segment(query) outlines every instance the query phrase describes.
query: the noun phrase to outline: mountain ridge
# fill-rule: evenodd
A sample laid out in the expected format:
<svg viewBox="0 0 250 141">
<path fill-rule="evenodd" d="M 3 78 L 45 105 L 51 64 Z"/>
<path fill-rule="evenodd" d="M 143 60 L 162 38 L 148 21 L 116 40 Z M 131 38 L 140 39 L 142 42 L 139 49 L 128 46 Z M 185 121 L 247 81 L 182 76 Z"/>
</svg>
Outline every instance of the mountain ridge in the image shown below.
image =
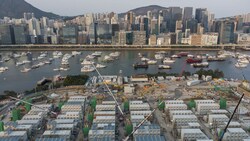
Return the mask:
<svg viewBox="0 0 250 141">
<path fill-rule="evenodd" d="M 60 17 L 60 16 L 50 12 L 46 12 L 39 9 L 33 6 L 24 0 L 0 0 L 0 18 L 6 17 L 15 18 L 23 18 L 23 13 L 26 12 L 31 12 L 35 14 L 35 17 L 40 18 L 44 16 L 45 17 L 52 18 L 56 18 Z"/>
</svg>

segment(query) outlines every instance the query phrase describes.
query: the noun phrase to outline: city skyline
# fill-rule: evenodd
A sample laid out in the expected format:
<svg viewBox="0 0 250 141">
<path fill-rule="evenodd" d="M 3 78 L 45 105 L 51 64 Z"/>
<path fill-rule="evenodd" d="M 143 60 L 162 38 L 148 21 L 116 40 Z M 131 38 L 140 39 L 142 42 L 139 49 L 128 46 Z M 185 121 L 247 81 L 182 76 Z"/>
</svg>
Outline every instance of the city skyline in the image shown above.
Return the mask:
<svg viewBox="0 0 250 141">
<path fill-rule="evenodd" d="M 73 16 L 80 15 L 86 13 L 97 13 L 110 12 L 112 11 L 118 13 L 123 13 L 135 8 L 151 5 L 157 5 L 165 7 L 176 6 L 183 7 L 206 8 L 210 11 L 214 13 L 216 18 L 231 16 L 242 14 L 249 13 L 249 7 L 248 9 L 249 0 L 243 0 L 239 3 L 238 1 L 234 0 L 220 0 L 220 2 L 213 0 L 208 1 L 204 0 L 199 0 L 200 2 L 198 3 L 194 0 L 184 1 L 186 0 L 170 1 L 166 1 L 160 0 L 157 2 L 150 0 L 139 0 L 135 1 L 129 0 L 125 1 L 121 1 L 103 0 L 103 2 L 99 3 L 95 0 L 87 0 L 83 1 L 81 0 L 77 0 L 73 3 L 67 0 L 55 0 L 51 1 L 47 0 L 40 1 L 32 0 L 26 0 L 27 2 L 44 11 L 52 12 L 59 15 L 64 16 Z M 60 3 L 60 7 L 56 6 Z M 227 7 L 223 9 L 222 7 Z"/>
</svg>

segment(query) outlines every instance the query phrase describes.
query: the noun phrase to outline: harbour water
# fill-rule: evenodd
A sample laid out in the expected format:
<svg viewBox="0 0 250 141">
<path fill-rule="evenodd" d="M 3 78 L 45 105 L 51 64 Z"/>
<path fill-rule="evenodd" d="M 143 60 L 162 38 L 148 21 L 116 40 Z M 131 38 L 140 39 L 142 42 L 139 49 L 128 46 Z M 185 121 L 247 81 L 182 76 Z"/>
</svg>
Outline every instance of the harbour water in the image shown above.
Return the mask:
<svg viewBox="0 0 250 141">
<path fill-rule="evenodd" d="M 41 80 L 44 77 L 49 78 L 59 74 L 62 76 L 71 75 L 85 74 L 92 75 L 97 75 L 96 72 L 86 73 L 82 73 L 81 70 L 82 65 L 80 60 L 84 58 L 95 51 L 82 51 L 82 55 L 77 55 L 69 59 L 70 70 L 66 71 L 53 71 L 53 69 L 60 67 L 62 58 L 54 59 L 51 63 L 32 70 L 26 73 L 19 72 L 26 67 L 30 67 L 35 64 L 38 64 L 40 60 L 32 61 L 32 58 L 37 58 L 40 54 L 40 52 L 32 52 L 32 54 L 18 58 L 14 58 L 7 62 L 0 62 L 0 67 L 8 67 L 8 71 L 0 73 L 0 95 L 6 90 L 13 90 L 17 92 L 22 92 L 34 88 L 36 85 L 37 81 Z M 112 51 L 103 51 L 102 56 L 96 59 L 95 58 L 95 62 L 107 65 L 107 67 L 99 70 L 102 75 L 117 75 L 122 69 L 122 75 L 126 76 L 130 76 L 136 74 L 154 73 L 161 72 L 175 73 L 179 73 L 183 70 L 193 72 L 201 68 L 195 68 L 189 64 L 186 64 L 186 57 L 178 58 L 175 63 L 170 66 L 173 69 L 163 70 L 158 69 L 158 65 L 163 63 L 158 60 L 157 65 L 149 65 L 148 69 L 139 69 L 135 70 L 132 65 L 140 60 L 138 56 L 139 52 L 148 58 L 153 58 L 154 60 L 155 51 L 120 51 L 121 53 L 118 59 L 112 62 L 102 62 L 104 56 L 110 54 Z M 235 67 L 236 59 L 229 56 L 225 61 L 213 62 L 209 62 L 209 67 L 204 69 L 218 69 L 224 72 L 226 78 L 232 79 L 243 79 L 243 73 L 247 80 L 250 80 L 250 67 L 249 65 L 245 68 L 240 69 Z M 202 54 L 206 54 L 215 55 L 218 53 L 214 51 L 192 51 L 191 54 L 195 55 Z M 32 63 L 19 66 L 16 66 L 16 62 L 24 61 L 22 60 L 30 60 Z M 10 54 L 16 53 L 18 52 L 0 52 L 1 58 Z M 48 55 L 45 59 L 53 58 L 52 51 L 48 51 Z M 167 56 L 170 56 L 179 52 L 177 51 L 169 51 Z M 68 53 L 72 54 L 70 52 L 62 52 L 63 54 Z M 250 54 L 250 52 L 243 52 L 246 54 Z"/>
</svg>

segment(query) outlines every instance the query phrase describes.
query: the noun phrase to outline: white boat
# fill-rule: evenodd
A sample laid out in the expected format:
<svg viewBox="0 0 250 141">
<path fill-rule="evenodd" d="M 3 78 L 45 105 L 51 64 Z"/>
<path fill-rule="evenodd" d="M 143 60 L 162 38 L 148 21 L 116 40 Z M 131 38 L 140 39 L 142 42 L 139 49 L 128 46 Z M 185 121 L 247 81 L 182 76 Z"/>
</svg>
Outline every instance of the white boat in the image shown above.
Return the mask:
<svg viewBox="0 0 250 141">
<path fill-rule="evenodd" d="M 95 71 L 95 68 L 91 66 L 87 65 L 81 68 L 81 72 L 91 72 Z"/>
<path fill-rule="evenodd" d="M 149 61 L 151 59 L 145 58 L 147 57 L 143 57 L 142 56 L 141 61 Z"/>
<path fill-rule="evenodd" d="M 58 51 L 55 51 L 52 53 L 54 59 L 55 58 L 59 58 L 63 55 L 62 52 Z"/>
<path fill-rule="evenodd" d="M 85 59 L 84 59 L 81 64 L 82 65 L 91 65 L 95 63 L 93 61 L 89 61 Z"/>
<path fill-rule="evenodd" d="M 172 55 L 171 58 L 180 58 L 180 56 L 178 55 Z"/>
<path fill-rule="evenodd" d="M 187 57 L 190 58 L 194 58 L 194 55 L 190 54 L 188 54 Z"/>
<path fill-rule="evenodd" d="M 138 55 L 140 58 L 143 57 L 141 53 L 138 53 Z"/>
<path fill-rule="evenodd" d="M 51 64 L 51 61 L 44 61 L 45 64 Z"/>
<path fill-rule="evenodd" d="M 112 52 L 112 54 L 111 52 L 109 56 L 112 57 L 116 57 L 120 56 L 120 52 Z"/>
<path fill-rule="evenodd" d="M 12 57 L 16 58 L 20 58 L 21 56 L 21 54 L 17 53 L 12 55 L 14 56 Z"/>
<path fill-rule="evenodd" d="M 60 69 L 59 68 L 55 68 L 55 69 L 52 70 L 54 71 L 59 71 Z"/>
<path fill-rule="evenodd" d="M 16 62 L 16 66 L 24 65 L 24 63 L 22 62 Z"/>
<path fill-rule="evenodd" d="M 20 71 L 23 73 L 25 73 L 30 71 L 32 69 L 28 68 L 24 68 L 24 69 Z"/>
<path fill-rule="evenodd" d="M 96 57 L 92 55 L 88 55 L 87 54 L 86 59 L 94 59 Z"/>
<path fill-rule="evenodd" d="M 155 59 L 160 60 L 164 58 L 163 54 L 155 54 Z"/>
<path fill-rule="evenodd" d="M 149 60 L 146 62 L 150 65 L 153 65 L 157 63 L 157 61 L 155 60 Z"/>
<path fill-rule="evenodd" d="M 24 60 L 23 63 L 27 64 L 32 62 L 28 60 Z"/>
<path fill-rule="evenodd" d="M 81 55 L 81 52 L 76 51 L 72 51 L 72 55 L 74 56 L 79 55 Z"/>
<path fill-rule="evenodd" d="M 107 62 L 108 61 L 113 61 L 114 59 L 108 55 L 105 55 L 103 61 Z"/>
<path fill-rule="evenodd" d="M 171 69 L 171 67 L 167 65 L 160 65 L 159 64 L 158 69 Z"/>
<path fill-rule="evenodd" d="M 38 59 L 36 58 L 32 58 L 32 61 L 36 61 Z"/>
<path fill-rule="evenodd" d="M 105 68 L 106 66 L 101 64 L 97 64 L 96 67 L 97 68 Z"/>
<path fill-rule="evenodd" d="M 240 59 L 238 61 L 239 63 L 248 64 L 250 62 L 245 58 Z"/>
<path fill-rule="evenodd" d="M 39 56 L 42 57 L 46 57 L 48 55 L 45 53 L 43 53 Z"/>
<path fill-rule="evenodd" d="M 239 68 L 243 68 L 247 67 L 247 64 L 240 63 L 236 63 L 235 66 L 235 67 Z"/>
<path fill-rule="evenodd" d="M 38 56 L 37 59 L 40 60 L 44 58 L 43 56 Z"/>
<path fill-rule="evenodd" d="M 61 64 L 64 65 L 69 65 L 69 64 L 68 60 L 62 60 Z"/>
<path fill-rule="evenodd" d="M 43 62 L 41 62 L 36 65 L 38 66 L 41 67 L 39 66 L 44 66 L 46 64 Z"/>
<path fill-rule="evenodd" d="M 174 63 L 176 61 L 171 59 L 172 58 L 164 58 L 163 63 L 165 64 Z"/>
<path fill-rule="evenodd" d="M 0 71 L 2 71 L 3 72 L 8 70 L 8 67 L 0 67 Z"/>
<path fill-rule="evenodd" d="M 165 51 L 160 51 L 156 52 L 156 54 L 167 54 L 167 52 Z"/>
<path fill-rule="evenodd" d="M 90 55 L 94 56 L 99 57 L 102 55 L 102 52 L 98 51 L 95 52 Z"/>
<path fill-rule="evenodd" d="M 58 69 L 61 71 L 67 71 L 71 68 L 66 68 L 62 67 Z"/>
</svg>

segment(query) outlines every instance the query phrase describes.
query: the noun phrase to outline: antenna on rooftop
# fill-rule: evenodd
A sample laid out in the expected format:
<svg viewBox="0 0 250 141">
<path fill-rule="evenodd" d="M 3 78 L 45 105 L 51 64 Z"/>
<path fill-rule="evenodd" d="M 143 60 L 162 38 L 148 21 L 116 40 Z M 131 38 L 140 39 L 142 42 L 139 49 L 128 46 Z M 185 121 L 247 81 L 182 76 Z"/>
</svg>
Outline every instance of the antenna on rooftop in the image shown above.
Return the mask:
<svg viewBox="0 0 250 141">
<path fill-rule="evenodd" d="M 14 97 L 10 96 L 9 97 L 9 98 L 20 101 L 27 104 L 31 104 L 30 105 L 42 110 L 46 111 L 48 109 L 43 108 L 28 102 Z M 52 111 L 51 112 L 52 114 L 56 115 L 58 114 Z"/>
<path fill-rule="evenodd" d="M 114 95 L 110 89 L 109 89 L 108 85 L 104 82 L 104 78 L 103 77 L 95 66 L 93 62 L 92 64 L 93 66 L 96 71 L 104 83 L 104 84 L 107 89 L 110 96 L 112 96 L 112 98 L 113 98 L 115 102 L 117 107 L 118 107 L 118 109 L 123 116 L 124 114 L 122 110 L 115 97 L 114 96 Z"/>
<path fill-rule="evenodd" d="M 129 137 L 135 133 L 137 129 L 140 129 L 138 128 L 144 124 L 144 122 L 146 122 L 148 118 L 150 118 L 155 111 L 156 111 L 157 107 L 155 108 L 154 108 L 152 112 L 139 123 L 134 129 L 131 133 L 132 134 L 130 134 L 122 141 L 128 141 Z M 161 105 L 163 102 L 162 100 L 157 106 Z"/>
</svg>

